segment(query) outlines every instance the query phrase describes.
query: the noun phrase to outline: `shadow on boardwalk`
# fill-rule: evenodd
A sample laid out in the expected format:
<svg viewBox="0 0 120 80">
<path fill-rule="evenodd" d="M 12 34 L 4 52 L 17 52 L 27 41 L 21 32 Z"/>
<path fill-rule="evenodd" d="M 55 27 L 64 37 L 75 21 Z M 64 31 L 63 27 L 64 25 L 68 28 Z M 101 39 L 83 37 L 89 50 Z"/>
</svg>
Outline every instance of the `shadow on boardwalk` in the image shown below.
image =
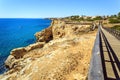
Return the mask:
<svg viewBox="0 0 120 80">
<path fill-rule="evenodd" d="M 120 62 L 116 54 L 109 43 L 105 35 L 102 31 L 101 29 L 100 34 L 100 45 L 101 57 L 103 69 L 104 79 L 107 80 L 120 80 Z M 107 58 L 105 57 L 109 57 L 109 60 L 105 59 Z M 109 74 L 113 74 L 114 75 L 109 75 Z M 112 68 L 107 68 L 110 67 Z M 107 53 L 107 56 L 106 55 Z"/>
</svg>

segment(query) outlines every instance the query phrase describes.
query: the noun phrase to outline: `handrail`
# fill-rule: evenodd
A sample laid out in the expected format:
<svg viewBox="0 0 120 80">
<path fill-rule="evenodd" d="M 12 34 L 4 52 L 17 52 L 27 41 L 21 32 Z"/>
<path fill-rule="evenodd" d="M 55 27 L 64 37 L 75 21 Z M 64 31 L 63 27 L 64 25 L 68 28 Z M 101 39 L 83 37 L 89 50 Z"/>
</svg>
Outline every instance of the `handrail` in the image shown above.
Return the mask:
<svg viewBox="0 0 120 80">
<path fill-rule="evenodd" d="M 119 40 L 120 40 L 120 31 L 115 29 L 108 28 L 102 27 L 114 36 Z"/>
<path fill-rule="evenodd" d="M 118 72 L 119 70 L 120 72 L 120 64 L 119 60 L 111 46 L 106 37 L 102 30 L 101 29 L 101 34 L 103 38 L 104 44 L 105 42 L 105 46 L 107 50 L 109 58 L 111 62 L 111 66 L 112 66 L 115 77 L 116 80 L 119 80 L 120 79 L 119 76 L 119 72 Z M 104 76 L 105 80 L 109 80 L 111 78 L 107 76 L 106 68 L 105 65 L 104 66 L 103 64 Z M 102 60 L 104 63 L 105 64 L 105 59 L 102 59 Z M 118 71 L 117 72 L 117 67 L 118 69 Z M 103 55 L 102 57 L 104 57 Z"/>
<path fill-rule="evenodd" d="M 90 65 L 88 76 L 88 80 L 104 80 L 104 77 L 103 72 L 101 59 L 100 50 L 100 29 L 101 25 L 100 27 L 99 25 L 98 30 L 96 38 L 92 52 L 92 56 L 91 60 Z"/>
</svg>

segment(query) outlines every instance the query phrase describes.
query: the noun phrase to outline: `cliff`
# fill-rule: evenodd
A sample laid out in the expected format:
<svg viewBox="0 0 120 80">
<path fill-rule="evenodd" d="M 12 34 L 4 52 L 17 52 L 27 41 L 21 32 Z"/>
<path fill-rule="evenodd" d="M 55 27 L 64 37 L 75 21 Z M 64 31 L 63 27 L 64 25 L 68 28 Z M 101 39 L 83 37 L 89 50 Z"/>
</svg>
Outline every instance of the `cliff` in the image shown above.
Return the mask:
<svg viewBox="0 0 120 80">
<path fill-rule="evenodd" d="M 91 56 L 92 48 L 94 43 L 96 32 L 97 31 L 90 31 L 90 25 L 82 25 L 70 24 L 66 24 L 65 21 L 57 20 L 53 20 L 50 27 L 47 28 L 40 32 L 38 32 L 35 34 L 37 42 L 35 43 L 25 47 L 14 49 L 11 52 L 9 56 L 5 62 L 6 67 L 7 67 L 10 69 L 2 75 L 0 75 L 0 80 L 85 80 L 87 77 L 88 70 Z"/>
</svg>

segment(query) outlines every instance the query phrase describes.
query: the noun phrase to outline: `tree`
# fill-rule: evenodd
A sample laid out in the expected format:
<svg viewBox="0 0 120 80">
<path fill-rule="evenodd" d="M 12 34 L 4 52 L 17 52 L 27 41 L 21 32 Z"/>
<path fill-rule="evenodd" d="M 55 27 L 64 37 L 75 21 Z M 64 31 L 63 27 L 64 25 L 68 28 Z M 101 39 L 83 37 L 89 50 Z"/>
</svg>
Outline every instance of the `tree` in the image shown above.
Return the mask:
<svg viewBox="0 0 120 80">
<path fill-rule="evenodd" d="M 89 21 L 93 21 L 94 20 L 90 17 L 86 17 L 88 18 L 85 20 Z"/>
<path fill-rule="evenodd" d="M 76 16 L 71 16 L 71 20 L 73 20 L 78 21 L 79 19 L 79 15 L 74 15 Z"/>
<path fill-rule="evenodd" d="M 84 16 L 82 16 L 78 19 L 81 21 L 85 20 L 84 19 Z"/>
<path fill-rule="evenodd" d="M 117 15 L 111 15 L 110 18 L 117 18 Z"/>
<path fill-rule="evenodd" d="M 118 14 L 118 17 L 120 17 L 120 11 Z"/>
<path fill-rule="evenodd" d="M 102 20 L 104 19 L 100 16 L 98 16 L 93 19 L 95 20 Z"/>
</svg>

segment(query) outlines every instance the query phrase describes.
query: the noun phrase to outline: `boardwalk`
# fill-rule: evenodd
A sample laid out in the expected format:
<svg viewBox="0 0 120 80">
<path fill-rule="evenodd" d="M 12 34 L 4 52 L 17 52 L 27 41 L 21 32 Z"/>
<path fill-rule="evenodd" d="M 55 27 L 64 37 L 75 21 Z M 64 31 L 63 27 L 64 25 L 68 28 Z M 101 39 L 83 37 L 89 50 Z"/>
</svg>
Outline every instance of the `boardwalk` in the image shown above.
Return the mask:
<svg viewBox="0 0 120 80">
<path fill-rule="evenodd" d="M 101 53 L 102 63 L 103 67 L 103 71 L 105 80 L 120 80 L 120 41 L 117 39 L 112 35 L 108 32 L 102 28 L 101 29 L 101 35 L 102 45 L 102 49 L 103 53 Z"/>
<path fill-rule="evenodd" d="M 92 53 L 92 57 L 91 59 L 89 71 L 88 76 L 88 80 L 120 80 L 120 41 L 115 37 L 107 31 L 101 27 L 101 24 L 98 29 L 98 31 L 95 42 Z"/>
</svg>

